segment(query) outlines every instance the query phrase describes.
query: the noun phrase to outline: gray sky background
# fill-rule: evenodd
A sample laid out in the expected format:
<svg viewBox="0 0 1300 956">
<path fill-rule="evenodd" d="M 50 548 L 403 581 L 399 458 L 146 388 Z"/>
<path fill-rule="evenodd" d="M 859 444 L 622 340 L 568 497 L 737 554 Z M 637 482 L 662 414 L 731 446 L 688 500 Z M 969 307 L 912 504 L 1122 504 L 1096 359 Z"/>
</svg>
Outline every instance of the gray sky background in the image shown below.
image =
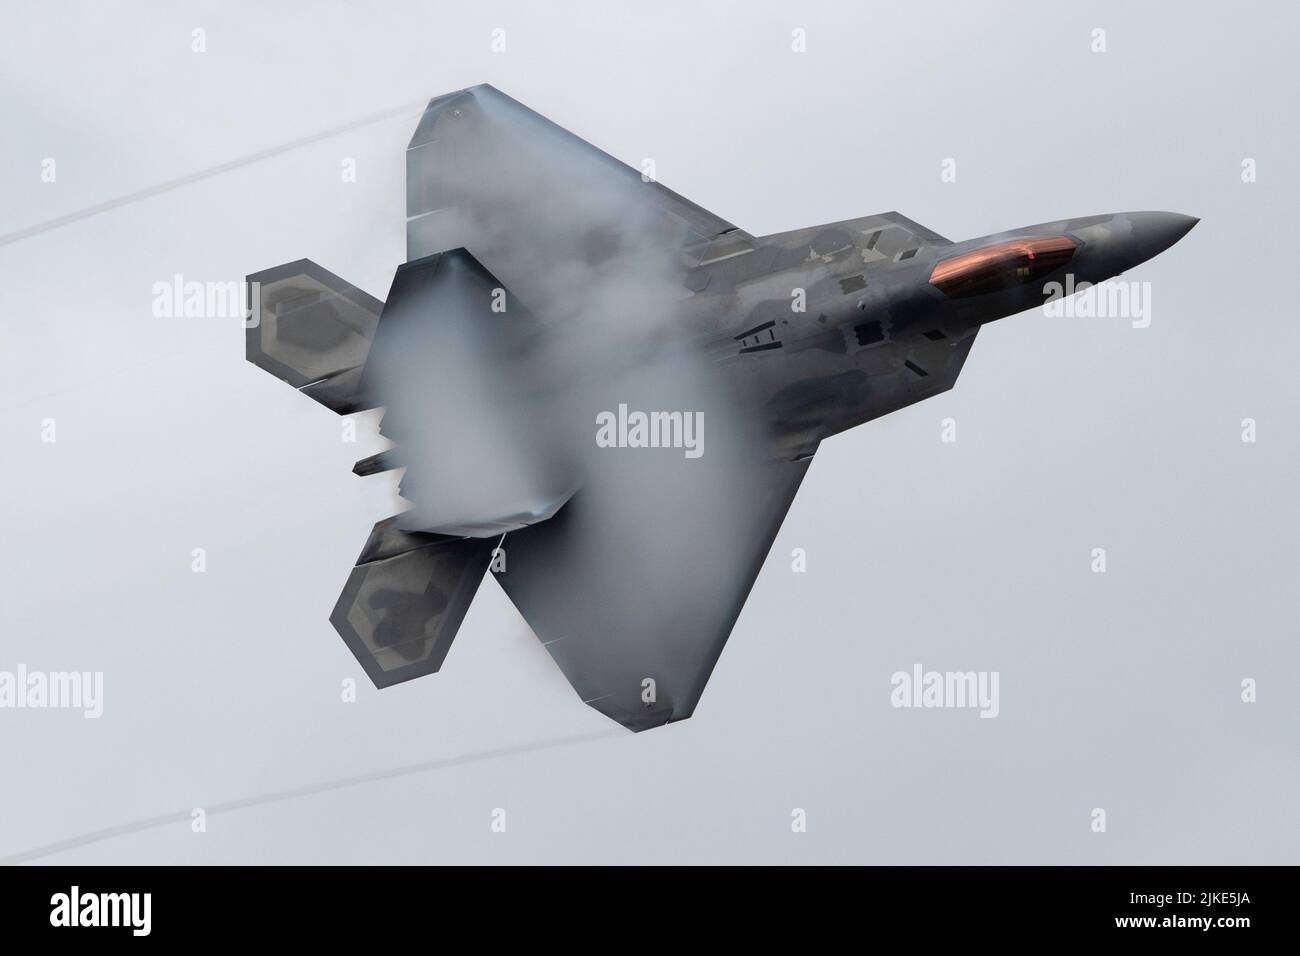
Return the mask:
<svg viewBox="0 0 1300 956">
<path fill-rule="evenodd" d="M 1297 569 L 1300 565 L 1300 417 L 1293 256 L 1296 211 L 1295 7 L 1275 4 L 981 3 L 662 3 L 643 10 L 601 4 L 71 4 L 8 10 L 0 37 L 0 235 L 410 103 L 409 112 L 0 246 L 0 449 L 0 669 L 103 670 L 106 713 L 0 710 L 0 859 L 129 822 L 179 814 L 174 820 L 36 858 L 53 863 L 431 862 L 1294 863 L 1300 860 Z M 373 522 L 387 515 L 387 480 L 354 478 L 351 463 L 383 447 L 367 415 L 356 444 L 342 443 L 337 417 L 243 360 L 243 332 L 234 320 L 153 318 L 151 286 L 172 276 L 222 281 L 305 256 L 381 298 L 404 255 L 404 148 L 425 98 L 486 81 L 628 163 L 653 156 L 661 182 L 757 235 L 895 209 L 955 240 L 1056 218 L 1147 208 L 1201 216 L 1195 231 L 1128 277 L 1152 283 L 1152 325 L 1024 314 L 983 330 L 955 390 L 823 444 L 693 719 L 634 737 L 580 703 L 494 581 L 485 581 L 440 674 L 375 692 L 326 619 Z M 1000 671 L 1001 714 L 891 708 L 889 675 L 912 668 Z M 424 763 L 427 769 L 212 814 L 205 834 L 191 833 L 187 811 Z M 1108 573 L 1090 573 L 1092 548 L 1107 548 Z M 360 700 L 340 703 L 340 681 L 357 678 Z M 942 418 L 957 419 L 958 442 L 939 442 Z M 1240 702 L 1242 679 L 1258 680 L 1258 703 Z M 808 811 L 808 833 L 791 833 L 793 807 Z M 207 573 L 190 572 L 193 547 L 207 549 Z M 1258 420 L 1258 442 L 1241 442 L 1242 418 Z M 1090 832 L 1092 808 L 1107 810 L 1107 833 Z M 1258 161 L 1258 183 L 1240 181 L 1244 157 Z M 790 52 L 793 28 L 807 29 L 807 53 Z M 358 182 L 341 183 L 342 159 L 356 158 Z M 808 573 L 791 573 L 794 547 L 808 552 Z M 957 182 L 940 182 L 943 158 L 957 159 Z M 57 160 L 57 183 L 40 181 L 43 158 Z M 40 442 L 44 418 L 57 420 L 57 443 Z M 488 827 L 495 807 L 507 809 L 507 833 Z M 1106 29 L 1107 53 L 1089 51 L 1095 27 Z M 193 28 L 206 29 L 207 53 L 191 52 Z M 506 29 L 506 52 L 488 48 L 495 27 Z"/>
</svg>

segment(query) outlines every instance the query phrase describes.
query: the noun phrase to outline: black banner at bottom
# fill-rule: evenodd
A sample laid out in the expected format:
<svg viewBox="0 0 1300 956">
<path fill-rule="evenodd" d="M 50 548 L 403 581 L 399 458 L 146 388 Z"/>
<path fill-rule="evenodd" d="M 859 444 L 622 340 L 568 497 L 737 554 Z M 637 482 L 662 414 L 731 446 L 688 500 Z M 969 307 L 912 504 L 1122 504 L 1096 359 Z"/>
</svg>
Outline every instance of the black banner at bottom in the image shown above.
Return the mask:
<svg viewBox="0 0 1300 956">
<path fill-rule="evenodd" d="M 977 936 L 984 940 L 1107 935 L 1179 941 L 1205 937 L 1229 943 L 1240 934 L 1274 936 L 1290 923 L 1292 870 L 1269 868 L 608 868 L 296 868 L 292 867 L 150 868 L 37 867 L 0 869 L 0 913 L 7 941 L 75 934 L 81 943 L 149 939 L 241 942 L 283 932 L 299 942 L 388 942 L 392 933 L 421 932 L 430 920 L 450 931 L 488 931 L 494 940 L 512 932 L 585 947 L 626 937 L 627 945 L 658 947 L 697 926 L 744 936 L 782 931 L 919 933 L 918 941 Z"/>
</svg>

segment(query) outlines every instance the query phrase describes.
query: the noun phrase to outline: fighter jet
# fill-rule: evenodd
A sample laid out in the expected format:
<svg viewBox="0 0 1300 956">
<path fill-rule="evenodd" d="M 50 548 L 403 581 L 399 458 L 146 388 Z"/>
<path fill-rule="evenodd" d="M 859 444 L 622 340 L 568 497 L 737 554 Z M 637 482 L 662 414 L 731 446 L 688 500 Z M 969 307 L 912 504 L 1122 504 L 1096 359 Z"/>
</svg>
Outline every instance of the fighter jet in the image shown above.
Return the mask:
<svg viewBox="0 0 1300 956">
<path fill-rule="evenodd" d="M 251 274 L 247 358 L 339 415 L 382 407 L 381 432 L 394 446 L 354 467 L 359 476 L 398 469 L 402 510 L 375 525 L 329 619 L 374 684 L 380 688 L 439 671 L 484 575 L 494 576 L 585 703 L 635 732 L 691 717 L 819 444 L 833 435 L 953 388 L 982 325 L 1044 304 L 1048 288 L 1101 283 L 1157 255 L 1184 236 L 1198 220 L 1166 212 L 1133 212 L 1058 220 L 955 243 L 893 211 L 758 238 L 663 187 L 646 167 L 632 169 L 498 91 L 485 84 L 430 100 L 406 150 L 406 262 L 398 267 L 384 303 L 306 259 Z"/>
</svg>

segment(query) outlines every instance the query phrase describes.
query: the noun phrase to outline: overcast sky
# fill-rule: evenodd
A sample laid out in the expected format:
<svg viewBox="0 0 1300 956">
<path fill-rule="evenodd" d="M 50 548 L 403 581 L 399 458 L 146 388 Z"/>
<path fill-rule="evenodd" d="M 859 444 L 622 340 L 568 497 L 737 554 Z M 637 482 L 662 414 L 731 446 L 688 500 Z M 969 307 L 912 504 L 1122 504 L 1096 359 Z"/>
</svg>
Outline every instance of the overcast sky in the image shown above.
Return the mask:
<svg viewBox="0 0 1300 956">
<path fill-rule="evenodd" d="M 1273 4 L 1041 4 L 670 3 L 621 10 L 604 3 L 75 4 L 10 10 L 0 37 L 0 318 L 7 334 L 0 355 L 0 669 L 102 671 L 105 712 L 0 709 L 0 857 L 69 863 L 419 862 L 1294 863 L 1300 856 L 1297 570 L 1300 565 L 1300 388 L 1295 371 L 1300 329 L 1291 295 L 1296 201 L 1295 7 Z M 1051 219 L 1128 210 L 1171 210 L 1203 219 L 1182 242 L 1128 276 L 1151 284 L 1151 324 L 1024 314 L 983 330 L 955 390 L 823 444 L 692 720 L 633 736 L 580 702 L 494 581 L 485 581 L 440 674 L 376 692 L 326 620 L 373 522 L 388 515 L 388 479 L 354 477 L 352 463 L 383 448 L 370 415 L 346 444 L 337 417 L 246 362 L 238 321 L 154 317 L 151 287 L 174 276 L 220 282 L 305 256 L 381 298 L 404 255 L 404 150 L 425 99 L 486 81 L 633 166 L 652 156 L 661 182 L 756 235 L 896 209 L 954 241 Z M 999 672 L 1000 712 L 894 709 L 889 677 L 914 667 Z M 137 199 L 59 225 L 60 218 L 143 191 Z M 942 419 L 956 420 L 957 442 L 940 442 Z M 359 681 L 355 704 L 339 699 L 346 678 Z M 807 811 L 807 833 L 791 832 L 793 809 Z M 189 824 L 197 807 L 209 809 L 206 833 Z M 1106 573 L 1092 572 L 1093 549 L 1106 548 Z M 791 51 L 793 29 L 806 30 L 806 53 Z M 792 549 L 807 552 L 807 572 L 792 571 Z"/>
</svg>

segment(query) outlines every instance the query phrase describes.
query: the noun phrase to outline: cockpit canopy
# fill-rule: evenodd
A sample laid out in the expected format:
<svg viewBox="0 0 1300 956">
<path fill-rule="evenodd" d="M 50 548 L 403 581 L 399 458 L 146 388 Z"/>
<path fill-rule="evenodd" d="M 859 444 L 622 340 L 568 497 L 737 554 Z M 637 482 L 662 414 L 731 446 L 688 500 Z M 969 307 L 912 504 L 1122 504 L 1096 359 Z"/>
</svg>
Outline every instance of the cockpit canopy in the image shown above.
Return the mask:
<svg viewBox="0 0 1300 956">
<path fill-rule="evenodd" d="M 957 298 L 999 291 L 1029 282 L 1065 265 L 1075 253 L 1078 244 L 1067 236 L 1049 236 L 1011 240 L 967 252 L 939 262 L 934 268 L 929 281 L 947 296 Z"/>
</svg>

